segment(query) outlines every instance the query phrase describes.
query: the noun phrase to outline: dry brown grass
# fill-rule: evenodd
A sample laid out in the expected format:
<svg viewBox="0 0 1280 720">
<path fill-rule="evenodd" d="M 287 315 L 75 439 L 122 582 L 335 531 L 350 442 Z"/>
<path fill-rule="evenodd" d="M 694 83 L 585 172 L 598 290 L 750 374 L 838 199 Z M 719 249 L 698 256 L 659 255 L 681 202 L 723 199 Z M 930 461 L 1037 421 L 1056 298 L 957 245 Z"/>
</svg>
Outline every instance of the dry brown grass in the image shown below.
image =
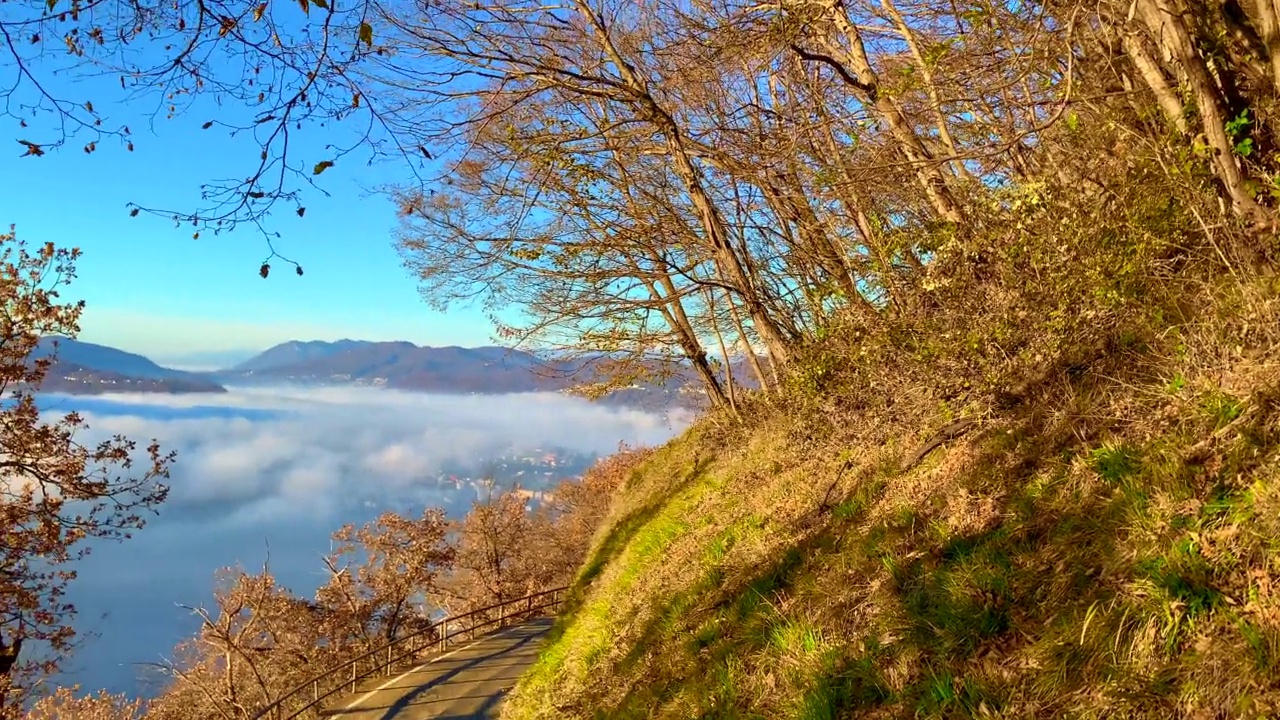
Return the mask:
<svg viewBox="0 0 1280 720">
<path fill-rule="evenodd" d="M 1115 312 L 1119 323 L 1093 332 L 1095 353 L 1073 356 L 1075 331 L 1043 340 L 1045 373 L 1019 362 L 967 390 L 922 382 L 908 351 L 885 343 L 868 350 L 892 365 L 877 376 L 845 357 L 814 392 L 752 400 L 749 426 L 733 429 L 704 422 L 645 461 L 628 479 L 578 578 L 573 603 L 539 665 L 521 684 L 506 712 L 512 718 L 593 717 L 629 718 L 1046 717 L 1224 718 L 1280 714 L 1280 367 L 1280 305 L 1271 275 L 1253 272 L 1248 278 L 1188 284 L 1178 302 L 1198 309 L 1173 321 L 1159 303 Z M 937 428 L 958 415 L 979 418 L 979 426 L 903 473 L 898 464 Z M 999 397 L 1002 385 L 1033 376 L 1012 405 Z M 985 363 L 943 346 L 953 368 Z M 812 354 L 845 355 L 850 344 L 832 341 Z"/>
</svg>

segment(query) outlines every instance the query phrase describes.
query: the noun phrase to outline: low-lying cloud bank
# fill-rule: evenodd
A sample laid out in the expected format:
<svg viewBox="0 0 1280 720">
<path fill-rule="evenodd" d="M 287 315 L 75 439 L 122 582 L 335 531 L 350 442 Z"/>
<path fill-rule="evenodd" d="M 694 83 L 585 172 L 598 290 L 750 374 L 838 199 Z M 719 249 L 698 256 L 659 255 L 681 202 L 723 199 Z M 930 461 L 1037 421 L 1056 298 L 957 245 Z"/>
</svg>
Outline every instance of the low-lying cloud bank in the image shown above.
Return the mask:
<svg viewBox="0 0 1280 720">
<path fill-rule="evenodd" d="M 621 442 L 646 445 L 661 442 L 688 424 L 688 414 L 666 417 L 637 410 L 607 407 L 552 393 L 505 395 L 427 395 L 366 388 L 237 388 L 225 396 L 187 396 L 125 395 L 88 398 L 52 398 L 44 404 L 51 410 L 80 409 L 91 428 L 86 441 L 117 432 L 139 440 L 158 438 L 165 449 L 179 452 L 170 495 L 159 522 L 236 518 L 262 519 L 263 515 L 326 517 L 355 501 L 365 505 L 420 498 L 439 490 L 431 481 L 443 463 L 478 463 L 510 447 L 529 448 L 557 446 L 584 452 L 610 453 Z"/>
<path fill-rule="evenodd" d="M 87 641 L 61 681 L 128 692 L 155 690 L 137 683 L 138 662 L 154 662 L 197 627 L 189 613 L 178 606 L 207 602 L 216 568 L 237 563 L 256 568 L 269 557 L 273 571 L 297 592 L 308 593 L 322 581 L 318 558 L 328 550 L 328 535 L 342 523 L 364 521 L 383 509 L 419 510 L 426 505 L 462 510 L 475 498 L 475 489 L 435 480 L 444 464 L 478 466 L 507 449 L 557 448 L 606 455 L 621 443 L 655 445 L 678 433 L 692 418 L 685 412 L 668 416 L 600 405 L 552 393 L 487 396 L 439 396 L 366 388 L 233 388 L 226 396 L 128 395 L 86 397 L 47 396 L 40 404 L 50 413 L 78 410 L 91 426 L 81 439 L 87 442 L 120 432 L 143 443 L 154 437 L 179 456 L 172 473 L 170 498 L 149 525 L 129 542 L 99 546 L 81 565 L 71 595 L 82 611 L 80 626 L 99 635 Z M 538 474 L 521 478 L 521 483 L 534 488 L 559 479 Z"/>
</svg>

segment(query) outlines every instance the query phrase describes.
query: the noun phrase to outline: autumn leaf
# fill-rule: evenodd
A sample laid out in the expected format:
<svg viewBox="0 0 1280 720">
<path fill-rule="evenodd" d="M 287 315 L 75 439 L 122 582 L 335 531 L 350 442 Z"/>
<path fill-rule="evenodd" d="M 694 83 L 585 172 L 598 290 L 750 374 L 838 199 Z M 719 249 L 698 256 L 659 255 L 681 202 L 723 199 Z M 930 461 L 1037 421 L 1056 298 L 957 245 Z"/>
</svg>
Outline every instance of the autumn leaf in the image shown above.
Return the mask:
<svg viewBox="0 0 1280 720">
<path fill-rule="evenodd" d="M 299 217 L 303 217 L 305 215 L 306 209 L 305 207 L 298 207 L 296 211 L 296 213 Z"/>
<path fill-rule="evenodd" d="M 418 148 L 423 155 L 428 159 L 433 159 L 432 155 L 429 152 L 425 147 L 426 146 L 419 145 Z"/>
<path fill-rule="evenodd" d="M 24 140 L 18 140 L 19 143 L 26 147 L 27 151 L 22 156 L 41 156 L 45 154 L 40 145 Z"/>
<path fill-rule="evenodd" d="M 253 18 L 255 22 L 260 21 L 264 14 L 267 7 L 266 3 L 258 5 L 254 10 Z"/>
<path fill-rule="evenodd" d="M 296 267 L 295 265 L 295 271 L 298 276 L 302 276 L 304 274 L 301 266 L 297 265 Z"/>
<path fill-rule="evenodd" d="M 311 0 L 311 3 L 323 9 L 328 9 L 328 5 L 327 0 Z"/>
<path fill-rule="evenodd" d="M 353 108 L 359 108 L 361 101 L 361 95 L 362 94 L 358 93 L 353 94 L 352 104 Z"/>
<path fill-rule="evenodd" d="M 309 5 L 308 0 L 298 0 L 300 6 L 305 14 L 309 15 Z"/>
<path fill-rule="evenodd" d="M 192 236 L 193 240 L 198 240 L 200 235 L 200 233 L 198 232 L 194 232 Z"/>
<path fill-rule="evenodd" d="M 208 129 L 213 126 L 213 121 L 207 121 L 202 125 L 202 129 Z"/>
<path fill-rule="evenodd" d="M 262 278 L 266 279 L 268 276 L 270 271 L 270 267 L 268 263 L 263 263 L 259 270 L 259 274 Z"/>
<path fill-rule="evenodd" d="M 133 208 L 130 212 L 130 216 L 132 217 L 136 217 L 139 213 L 140 212 L 139 208 Z"/>
<path fill-rule="evenodd" d="M 373 31 L 371 25 L 365 22 L 362 22 L 359 27 L 358 37 L 360 42 L 362 42 L 367 46 L 372 46 L 373 40 Z"/>
<path fill-rule="evenodd" d="M 322 161 L 316 164 L 313 169 L 313 175 L 319 175 L 329 168 L 334 166 L 335 162 L 326 160 L 327 161 Z"/>
</svg>

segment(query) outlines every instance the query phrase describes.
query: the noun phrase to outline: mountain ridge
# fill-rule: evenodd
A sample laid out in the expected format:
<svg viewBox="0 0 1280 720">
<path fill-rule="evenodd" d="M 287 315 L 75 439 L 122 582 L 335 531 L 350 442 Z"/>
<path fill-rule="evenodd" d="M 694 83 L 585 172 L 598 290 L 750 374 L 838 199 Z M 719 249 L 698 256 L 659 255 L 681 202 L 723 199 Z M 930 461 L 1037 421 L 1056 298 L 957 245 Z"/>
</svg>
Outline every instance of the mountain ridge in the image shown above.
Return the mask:
<svg viewBox="0 0 1280 720">
<path fill-rule="evenodd" d="M 189 371 L 165 367 L 144 356 L 113 347 L 57 336 L 42 338 L 32 358 L 51 356 L 57 346 L 57 360 L 42 387 L 43 391 L 76 394 L 99 394 L 109 392 L 226 392 L 226 386 L 279 384 L 372 386 L 405 391 L 444 394 L 495 394 L 537 392 L 572 392 L 576 387 L 593 385 L 607 373 L 608 356 L 599 355 L 569 360 L 501 346 L 420 346 L 408 341 L 334 340 L 288 340 L 224 369 Z M 676 407 L 701 408 L 704 397 L 687 368 L 679 367 L 664 377 L 658 362 L 653 361 L 646 377 L 597 400 L 605 404 L 660 411 Z M 744 362 L 734 362 L 734 375 L 747 377 Z"/>
<path fill-rule="evenodd" d="M 444 394 L 496 394 L 538 392 L 569 392 L 577 385 L 590 384 L 597 379 L 596 357 L 573 361 L 542 358 L 528 351 L 490 345 L 470 348 L 455 345 L 438 347 L 420 346 L 408 341 L 324 340 L 289 340 L 222 370 L 188 371 L 165 367 L 142 355 L 105 345 L 58 336 L 47 336 L 39 341 L 32 360 L 57 354 L 40 391 L 79 395 L 92 395 L 121 392 L 170 393 L 226 393 L 228 384 L 246 386 L 274 384 L 375 386 L 405 391 Z M 701 395 L 689 392 L 688 377 L 640 382 L 597 400 L 605 404 L 655 411 L 700 407 Z"/>
<path fill-rule="evenodd" d="M 186 393 L 226 393 L 226 388 L 202 374 L 164 367 L 139 354 L 104 345 L 77 340 L 63 336 L 45 336 L 40 339 L 30 358 L 36 360 L 52 356 L 55 358 L 40 389 L 45 392 L 57 392 L 71 394 L 99 394 L 111 392 Z"/>
<path fill-rule="evenodd" d="M 492 345 L 472 347 L 450 346 L 420 346 L 407 341 L 361 341 L 344 339 L 335 341 L 290 341 L 278 344 L 230 368 L 207 374 L 210 378 L 224 384 L 257 384 L 279 382 L 328 385 L 337 384 L 369 385 L 399 390 L 454 394 L 494 394 L 524 392 L 565 392 L 574 386 L 595 381 L 599 358 L 568 360 L 541 357 L 529 351 Z M 665 406 L 697 404 L 693 395 L 681 389 L 689 385 L 689 377 L 678 377 L 672 380 L 645 381 L 604 400 L 608 404 L 632 405 L 654 409 Z"/>
</svg>

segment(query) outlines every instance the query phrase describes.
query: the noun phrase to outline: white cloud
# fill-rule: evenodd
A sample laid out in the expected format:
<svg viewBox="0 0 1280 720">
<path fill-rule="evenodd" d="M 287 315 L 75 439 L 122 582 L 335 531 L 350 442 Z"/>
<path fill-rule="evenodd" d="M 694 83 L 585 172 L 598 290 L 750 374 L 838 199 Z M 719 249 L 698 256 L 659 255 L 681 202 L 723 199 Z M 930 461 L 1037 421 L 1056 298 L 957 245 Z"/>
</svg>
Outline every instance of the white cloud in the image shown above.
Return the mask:
<svg viewBox="0 0 1280 720">
<path fill-rule="evenodd" d="M 160 518 L 208 521 L 240 512 L 250 505 L 269 504 L 288 514 L 320 519 L 345 505 L 407 501 L 435 488 L 434 479 L 444 463 L 479 463 L 506 449 L 556 446 L 584 452 L 609 453 L 621 442 L 650 445 L 664 440 L 687 424 L 688 417 L 667 418 L 638 410 L 607 407 L 552 393 L 501 395 L 431 395 L 366 388 L 237 388 L 224 395 L 111 395 L 94 398 L 61 398 L 56 407 L 79 407 L 91 428 L 86 440 L 121 433 L 140 441 L 156 437 L 165 449 L 178 451 L 170 498 Z"/>
</svg>

